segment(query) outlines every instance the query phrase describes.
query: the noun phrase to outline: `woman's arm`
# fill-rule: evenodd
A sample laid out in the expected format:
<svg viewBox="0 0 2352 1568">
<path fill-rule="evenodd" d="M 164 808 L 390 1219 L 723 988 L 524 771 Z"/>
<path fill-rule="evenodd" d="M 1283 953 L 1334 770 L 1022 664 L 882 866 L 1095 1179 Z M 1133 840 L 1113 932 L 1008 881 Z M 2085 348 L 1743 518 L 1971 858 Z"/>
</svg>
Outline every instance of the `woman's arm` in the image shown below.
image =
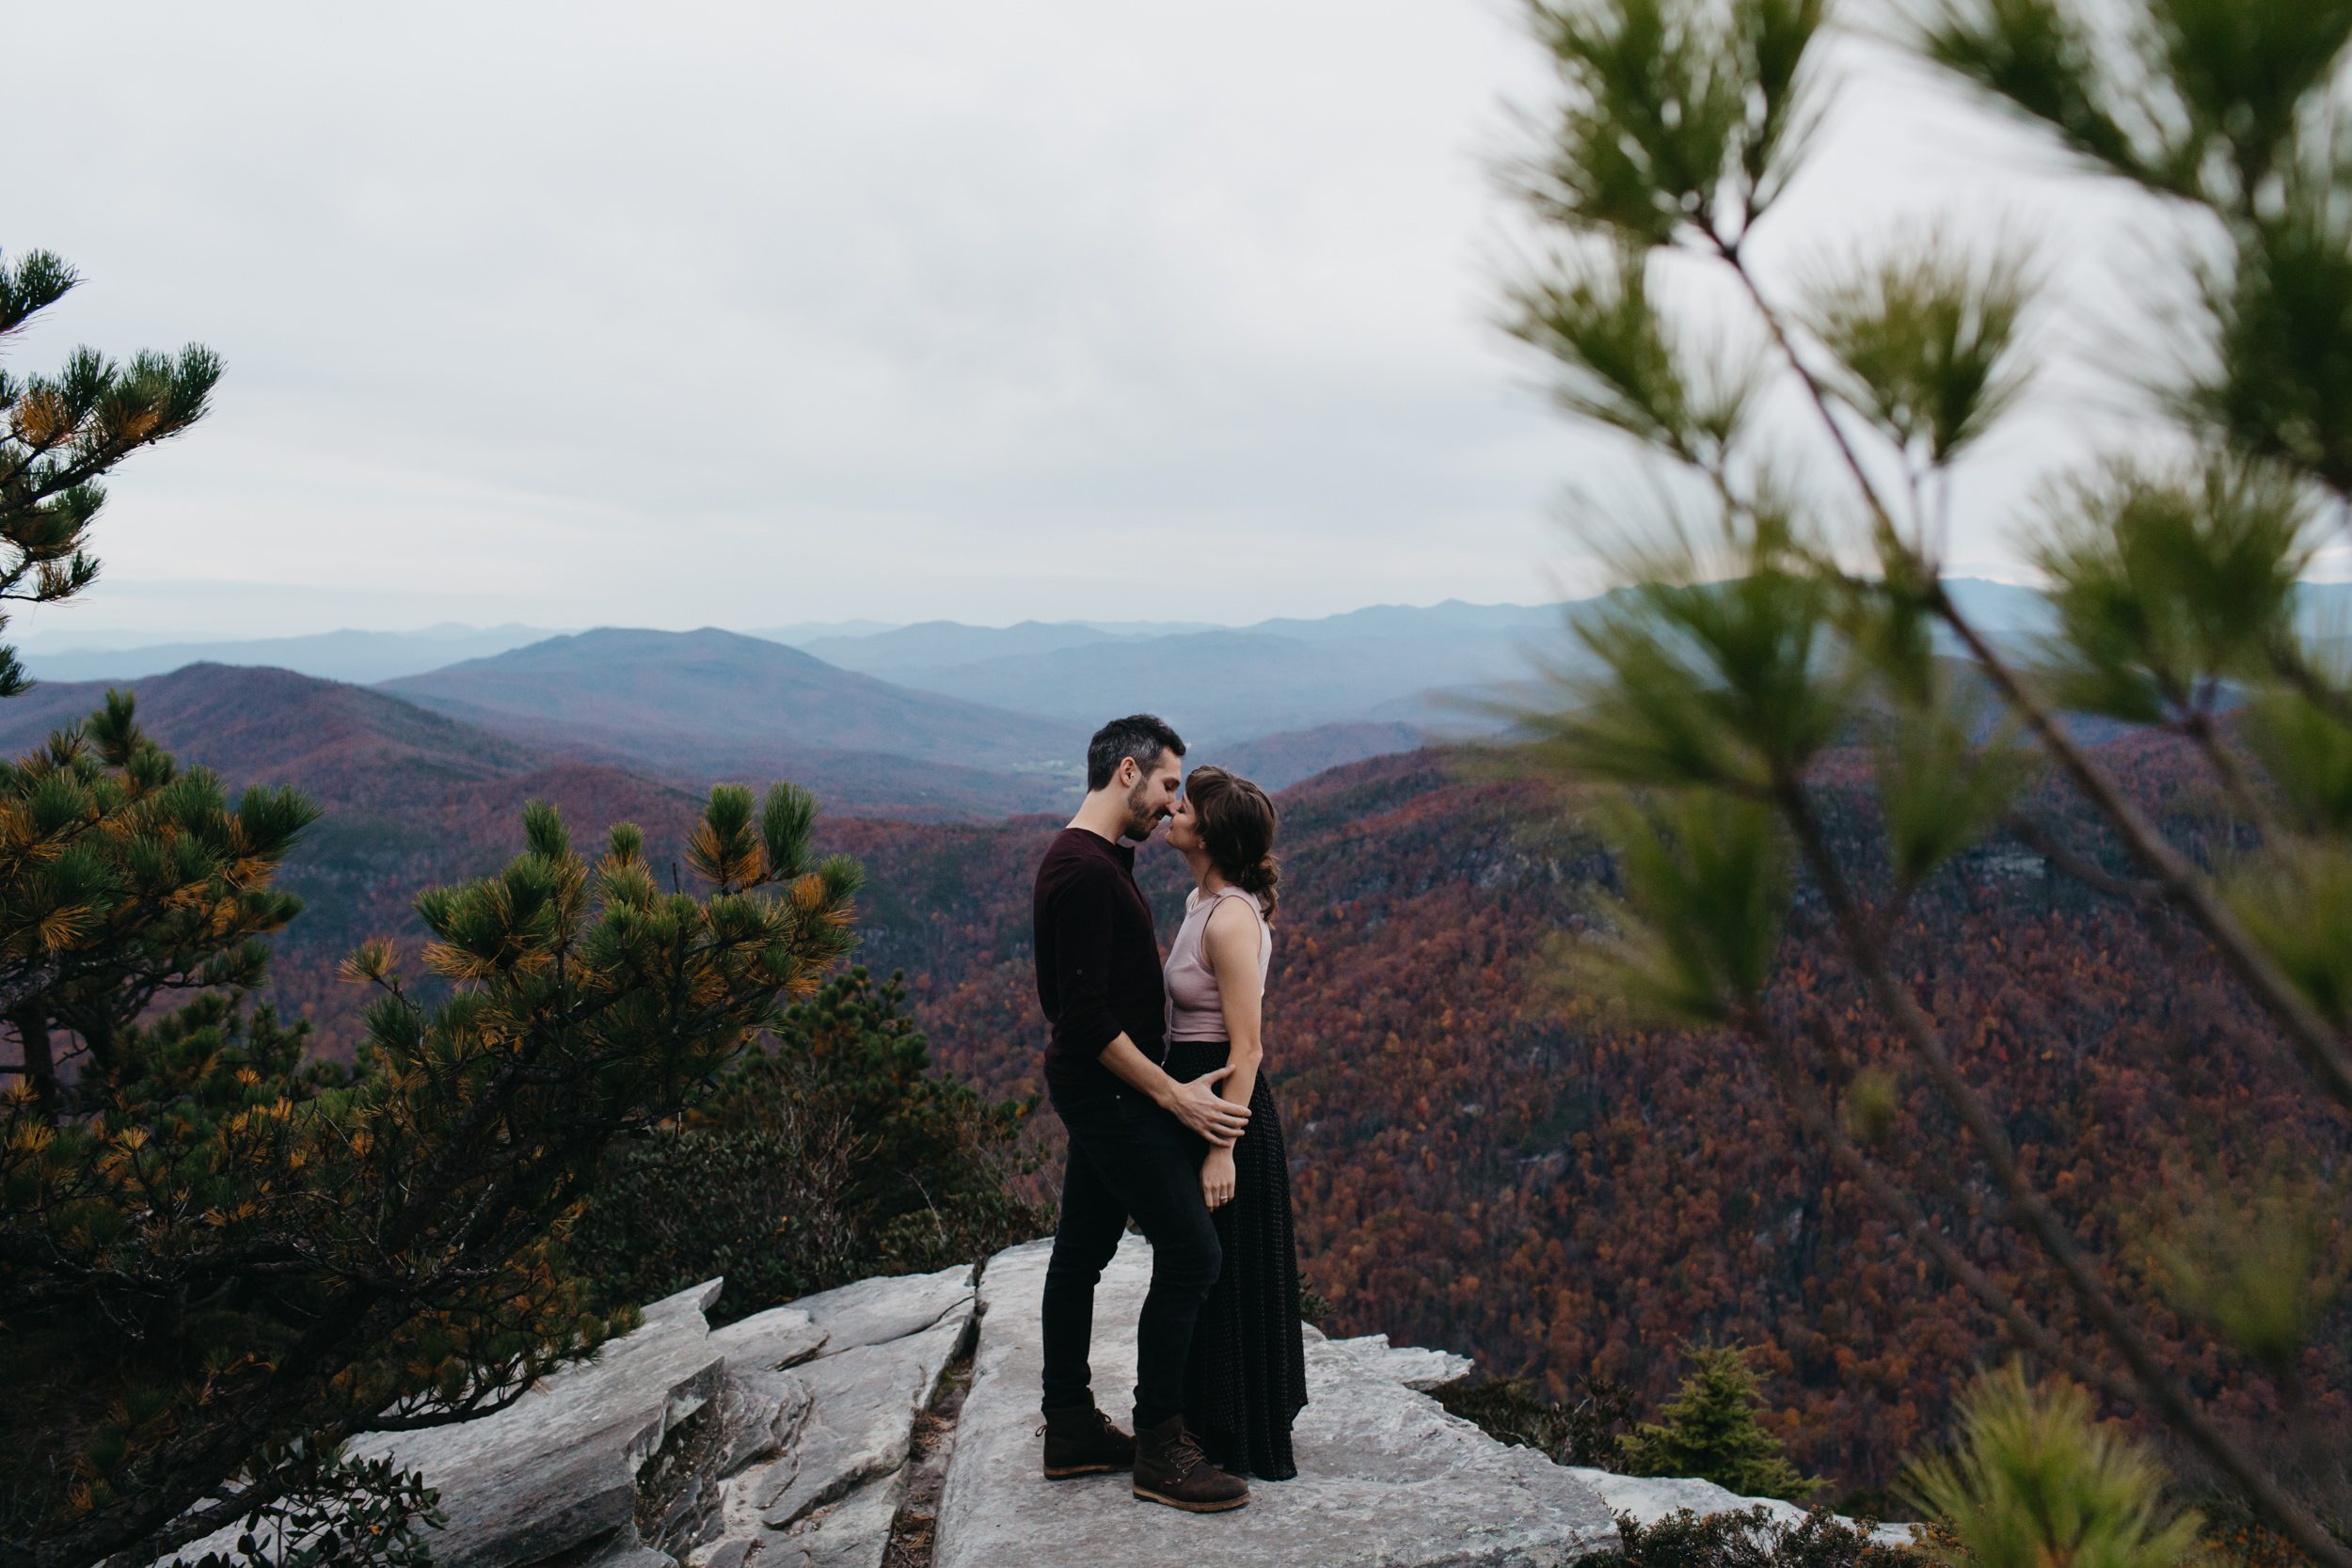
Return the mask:
<svg viewBox="0 0 2352 1568">
<path fill-rule="evenodd" d="M 1224 1097 L 1244 1106 L 1249 1104 L 1263 1054 L 1262 1022 L 1263 978 L 1260 966 L 1263 934 L 1255 912 L 1239 907 L 1240 899 L 1225 899 L 1210 914 L 1203 936 L 1203 956 L 1218 985 L 1230 1047 L 1228 1065 L 1232 1073 L 1219 1088 Z"/>
</svg>

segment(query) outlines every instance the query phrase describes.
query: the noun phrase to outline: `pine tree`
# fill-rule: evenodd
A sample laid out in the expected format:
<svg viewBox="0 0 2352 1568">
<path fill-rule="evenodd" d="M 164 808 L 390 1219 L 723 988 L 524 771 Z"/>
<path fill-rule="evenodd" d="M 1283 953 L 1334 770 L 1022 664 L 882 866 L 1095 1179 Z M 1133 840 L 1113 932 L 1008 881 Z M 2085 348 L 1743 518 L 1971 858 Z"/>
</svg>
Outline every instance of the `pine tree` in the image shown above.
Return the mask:
<svg viewBox="0 0 2352 1568">
<path fill-rule="evenodd" d="M 300 901 L 272 886 L 274 873 L 316 812 L 292 790 L 247 788 L 231 805 L 219 780 L 204 768 L 183 771 L 136 727 L 133 697 L 113 691 L 86 726 L 59 733 L 42 751 L 0 768 L 0 996 L 22 1053 L 12 1064 L 41 1119 L 53 1122 L 75 1102 L 61 1068 L 87 1054 L 78 1084 L 94 1110 L 117 1070 L 137 1071 L 117 1059 L 131 1024 L 166 992 L 220 988 L 243 990 L 259 984 L 266 961 L 264 940 L 298 912 Z M 59 1030 L 72 1042 L 61 1057 L 54 1039 Z"/>
<path fill-rule="evenodd" d="M 1932 0 L 1893 8 L 1876 36 L 2152 221 L 2108 231 L 2163 236 L 2129 259 L 2153 305 L 2131 323 L 2145 375 L 2083 364 L 2139 405 L 2143 427 L 2122 450 L 2083 449 L 2011 529 L 2049 585 L 2055 634 L 2036 646 L 2004 641 L 1947 585 L 1954 478 L 2015 411 L 2036 368 L 2040 268 L 1994 225 L 1892 233 L 1806 271 L 1776 272 L 1761 262 L 1829 105 L 1832 0 L 1528 0 L 1525 12 L 1559 89 L 1515 182 L 1545 241 L 1507 305 L 1512 331 L 1549 359 L 1561 407 L 1639 449 L 1661 513 L 1595 508 L 1593 542 L 1623 589 L 1581 623 L 1551 712 L 1529 715 L 1537 766 L 1575 782 L 1617 850 L 1621 896 L 1581 944 L 1583 971 L 1652 1014 L 1749 1051 L 1793 1125 L 2026 1352 L 2172 1434 L 2240 1507 L 2325 1568 L 2352 1568 L 2312 1454 L 2343 1450 L 2342 1427 L 2300 1382 L 2329 1329 L 2334 1250 L 2348 1230 L 2341 1193 L 2299 1202 L 2338 1152 L 2214 1147 L 2190 1197 L 2144 1217 L 2159 1267 L 2143 1267 L 2103 1218 L 2079 1213 L 2017 1131 L 1913 943 L 1921 898 L 1978 847 L 2017 847 L 2235 988 L 2249 1053 L 2339 1120 L 2352 1109 L 2352 695 L 2342 647 L 2299 621 L 2298 583 L 2352 520 L 2352 150 L 2340 111 L 2352 86 L 2352 0 Z M 1918 1085 L 1953 1140 L 1937 1162 L 1994 1194 L 2010 1228 L 1997 1270 L 1940 1229 L 1917 1175 L 1877 1151 L 1907 1135 L 1904 1081 Z M 1787 983 L 1791 924 L 1828 934 L 1891 1057 L 1852 1061 L 1816 1003 Z M 2078 715 L 2138 728 L 2194 770 L 2203 825 L 2169 820 L 2085 740 Z M 1865 854 L 1840 852 L 1817 785 L 1834 753 L 1872 774 L 1880 810 Z M 2080 801 L 2089 831 L 2057 834 L 2021 808 L 2025 784 L 2045 768 Z M 2275 1423 L 2233 1418 L 2211 1391 L 2243 1377 L 2283 1416 Z M 2169 1315 L 2204 1331 L 2199 1354 L 2168 1357 L 2149 1326 Z"/>
<path fill-rule="evenodd" d="M 0 368 L 0 603 L 52 603 L 71 597 L 95 580 L 99 562 L 85 550 L 90 524 L 105 499 L 100 479 L 133 451 L 183 432 L 202 417 L 222 367 L 215 354 L 192 344 L 174 356 L 146 351 L 120 366 L 87 346 L 75 350 L 56 375 L 16 378 Z M 33 250 L 10 265 L 0 256 L 0 350 L 39 313 L 65 296 L 80 280 L 72 269 L 50 252 Z M 28 685 L 13 647 L 0 645 L 0 697 L 17 695 Z"/>
<path fill-rule="evenodd" d="M 216 953 L 185 945 L 196 910 L 231 897 L 218 869 L 242 859 L 248 879 L 282 853 L 304 815 L 291 797 L 254 796 L 251 816 L 227 825 L 215 784 L 197 774 L 175 781 L 167 761 L 140 743 L 127 698 L 94 721 L 87 743 L 76 735 L 0 776 L 0 1018 L 16 1029 L 23 1051 L 15 1069 L 37 1088 L 44 1112 L 56 1110 L 57 1078 L 50 1034 L 61 1006 L 71 1006 L 97 1050 L 176 973 L 173 960 L 210 961 L 275 927 L 297 906 L 254 888 L 230 899 L 240 907 Z M 56 603 L 82 592 L 100 569 L 85 545 L 105 496 L 99 479 L 134 451 L 183 432 L 202 417 L 221 366 L 211 351 L 192 344 L 174 357 L 147 351 L 121 367 L 85 346 L 56 375 L 18 378 L 0 367 L 0 603 Z M 35 251 L 0 265 L 0 350 L 77 285 L 77 274 L 53 253 Z M 0 643 L 0 699 L 19 694 L 29 686 L 14 648 Z M 118 966 L 145 976 L 119 994 L 106 977 Z M 136 997 L 128 1013 L 107 998 Z"/>
<path fill-rule="evenodd" d="M 612 1329 L 565 1259 L 563 1242 L 611 1141 L 675 1117 L 850 948 L 855 864 L 811 855 L 815 800 L 795 787 L 715 789 L 685 854 L 708 893 L 661 892 L 634 827 L 616 826 L 592 865 L 550 806 L 525 808 L 522 852 L 499 875 L 420 895 L 434 995 L 412 992 L 384 941 L 362 945 L 348 977 L 378 989 L 356 1067 L 304 1062 L 304 1031 L 246 1003 L 263 974 L 267 938 L 299 910 L 273 878 L 315 811 L 292 791 L 250 786 L 232 802 L 216 777 L 177 764 L 139 731 L 131 696 L 113 692 L 99 714 L 0 771 L 0 1014 L 20 1048 L 0 1100 L 0 1337 L 10 1357 L 9 1416 L 0 1433 L 0 1560 L 49 1568 L 150 1561 L 235 1520 L 266 1521 L 294 1546 L 381 1567 L 422 1560 L 413 1527 L 431 1500 L 414 1477 L 342 1460 L 353 1433 L 440 1424 L 504 1406 Z M 117 367 L 85 349 L 56 377 L 0 381 L 0 602 L 56 602 L 88 586 L 98 566 L 84 546 L 111 466 L 199 420 L 219 366 L 197 348 Z M 72 287 L 71 269 L 40 253 L 0 270 L 0 341 Z M 0 648 L 0 696 L 25 686 L 14 655 Z"/>
<path fill-rule="evenodd" d="M 422 894 L 426 965 L 449 990 L 431 1002 L 411 993 L 386 942 L 366 943 L 348 962 L 350 977 L 378 990 L 357 1070 L 300 1064 L 300 1035 L 214 990 L 155 1024 L 132 1024 L 54 1127 L 21 1085 L 0 1106 L 0 1325 L 17 1354 L 12 1418 L 0 1440 L 0 1557 L 65 1568 L 121 1553 L 152 1557 L 230 1521 L 314 1495 L 343 1439 L 358 1432 L 439 1424 L 503 1407 L 612 1329 L 564 1257 L 564 1237 L 611 1140 L 674 1117 L 849 946 L 854 864 L 809 857 L 813 800 L 782 785 L 757 810 L 748 789 L 716 788 L 686 859 L 715 886 L 708 897 L 660 890 L 635 829 L 616 827 L 598 863 L 581 859 L 551 807 L 526 809 L 524 851 L 498 876 Z"/>
<path fill-rule="evenodd" d="M 1763 1400 L 1743 1347 L 1696 1345 L 1685 1348 L 1692 1370 L 1661 1410 L 1660 1422 L 1641 1424 L 1623 1443 L 1628 1473 L 1644 1476 L 1706 1479 L 1741 1496 L 1801 1501 L 1821 1483 L 1803 1476 L 1787 1458 L 1782 1444 L 1756 1419 Z"/>
<path fill-rule="evenodd" d="M 725 1075 L 708 1098 L 669 1128 L 615 1148 L 571 1239 L 571 1256 L 609 1303 L 646 1301 L 723 1274 L 729 1283 L 718 1309 L 730 1318 L 870 1275 L 927 1271 L 977 1259 L 1051 1228 L 1051 1211 L 1023 1200 L 1009 1184 L 1034 1167 L 1022 1141 L 1030 1104 L 990 1101 L 969 1086 L 933 1072 L 899 975 L 877 980 L 862 966 L 828 981 L 815 997 L 787 1008 L 770 1041 Z"/>
</svg>

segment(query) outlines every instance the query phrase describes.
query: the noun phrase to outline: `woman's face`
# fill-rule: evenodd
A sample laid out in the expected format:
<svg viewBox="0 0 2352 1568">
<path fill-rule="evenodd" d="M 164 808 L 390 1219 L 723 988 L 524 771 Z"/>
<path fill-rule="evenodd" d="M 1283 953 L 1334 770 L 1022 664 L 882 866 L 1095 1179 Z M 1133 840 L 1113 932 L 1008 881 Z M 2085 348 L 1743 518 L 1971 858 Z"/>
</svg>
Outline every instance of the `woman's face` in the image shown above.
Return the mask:
<svg viewBox="0 0 2352 1568">
<path fill-rule="evenodd" d="M 1169 846 L 1182 854 L 1198 849 L 1201 844 L 1198 821 L 1188 793 L 1178 800 L 1168 821 L 1166 839 Z"/>
</svg>

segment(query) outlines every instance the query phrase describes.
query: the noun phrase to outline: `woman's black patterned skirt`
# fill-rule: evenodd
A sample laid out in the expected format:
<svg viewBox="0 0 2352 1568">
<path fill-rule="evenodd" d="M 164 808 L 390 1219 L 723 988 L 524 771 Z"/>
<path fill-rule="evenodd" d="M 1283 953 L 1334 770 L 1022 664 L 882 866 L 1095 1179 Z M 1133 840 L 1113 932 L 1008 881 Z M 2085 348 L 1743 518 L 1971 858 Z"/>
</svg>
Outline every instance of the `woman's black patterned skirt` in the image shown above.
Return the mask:
<svg viewBox="0 0 2352 1568">
<path fill-rule="evenodd" d="M 1236 1180 L 1233 1199 L 1211 1212 L 1223 1251 L 1222 1272 L 1197 1321 L 1185 1383 L 1185 1422 L 1212 1462 L 1226 1469 L 1271 1481 L 1295 1476 L 1290 1430 L 1307 1397 L 1298 1276 L 1286 1151 L 1267 1076 L 1262 1069 L 1253 1087 L 1248 1130 L 1234 1147 Z M 1182 1082 L 1224 1066 L 1230 1048 L 1225 1042 L 1177 1041 L 1169 1044 L 1166 1071 Z"/>
</svg>

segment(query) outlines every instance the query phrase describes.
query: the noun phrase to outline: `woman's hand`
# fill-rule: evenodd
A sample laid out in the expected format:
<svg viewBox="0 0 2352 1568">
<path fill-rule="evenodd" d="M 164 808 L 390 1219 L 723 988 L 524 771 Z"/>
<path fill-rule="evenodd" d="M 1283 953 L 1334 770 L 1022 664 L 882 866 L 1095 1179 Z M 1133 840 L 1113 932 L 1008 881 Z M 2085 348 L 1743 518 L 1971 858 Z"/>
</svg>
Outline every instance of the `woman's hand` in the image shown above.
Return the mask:
<svg viewBox="0 0 2352 1568">
<path fill-rule="evenodd" d="M 1234 1193 L 1236 1178 L 1235 1160 L 1231 1148 L 1212 1148 L 1203 1161 L 1200 1175 L 1204 1202 L 1209 1209 L 1215 1210 L 1231 1201 Z"/>
</svg>

